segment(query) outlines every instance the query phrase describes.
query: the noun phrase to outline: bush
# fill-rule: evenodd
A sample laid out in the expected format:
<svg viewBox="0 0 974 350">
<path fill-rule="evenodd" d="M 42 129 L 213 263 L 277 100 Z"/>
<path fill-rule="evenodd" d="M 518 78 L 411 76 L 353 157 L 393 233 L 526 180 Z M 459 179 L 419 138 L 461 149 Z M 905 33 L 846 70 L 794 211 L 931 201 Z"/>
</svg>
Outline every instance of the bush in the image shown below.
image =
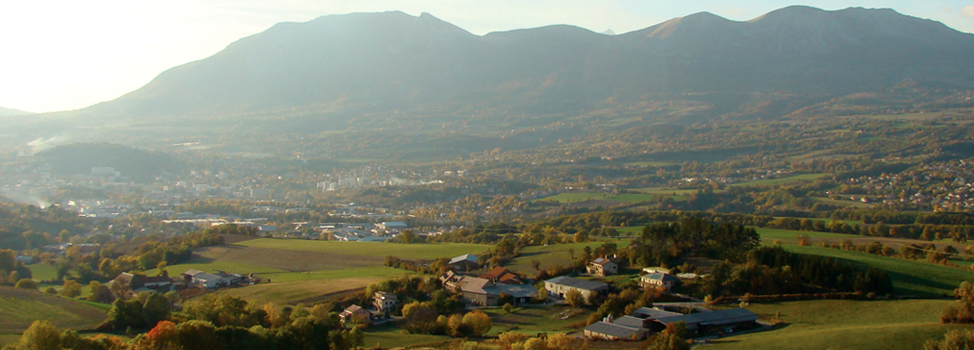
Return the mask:
<svg viewBox="0 0 974 350">
<path fill-rule="evenodd" d="M 37 283 L 31 279 L 21 279 L 16 283 L 15 287 L 23 289 L 38 290 Z"/>
</svg>

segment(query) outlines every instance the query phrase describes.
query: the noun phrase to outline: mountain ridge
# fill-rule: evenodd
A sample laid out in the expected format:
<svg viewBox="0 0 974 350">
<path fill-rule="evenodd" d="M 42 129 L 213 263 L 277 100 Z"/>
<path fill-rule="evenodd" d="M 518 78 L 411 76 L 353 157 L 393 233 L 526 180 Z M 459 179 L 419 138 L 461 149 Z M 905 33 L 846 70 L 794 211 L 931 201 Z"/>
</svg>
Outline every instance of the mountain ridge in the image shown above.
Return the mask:
<svg viewBox="0 0 974 350">
<path fill-rule="evenodd" d="M 671 121 L 688 123 L 726 118 L 781 117 L 831 99 L 858 93 L 885 93 L 905 83 L 930 91 L 974 90 L 974 35 L 958 32 L 938 22 L 906 16 L 891 10 L 854 8 L 832 11 L 799 6 L 776 10 L 749 21 L 732 21 L 710 13 L 698 13 L 622 34 L 606 35 L 570 25 L 557 25 L 476 35 L 427 13 L 415 17 L 398 11 L 324 16 L 302 23 L 279 23 L 260 33 L 239 39 L 215 55 L 166 70 L 148 84 L 117 99 L 59 116 L 93 124 L 106 121 L 125 126 L 169 125 L 177 117 L 213 130 L 269 118 L 288 118 L 272 126 L 284 133 L 288 124 L 305 132 L 322 132 L 391 121 L 398 124 L 428 118 L 463 124 L 472 118 L 519 123 L 524 117 L 536 115 L 578 115 L 606 109 L 621 117 L 638 117 L 652 123 L 660 112 L 641 112 L 645 106 L 662 104 L 695 106 L 692 112 L 666 112 Z M 756 111 L 751 106 L 790 99 Z"/>
</svg>

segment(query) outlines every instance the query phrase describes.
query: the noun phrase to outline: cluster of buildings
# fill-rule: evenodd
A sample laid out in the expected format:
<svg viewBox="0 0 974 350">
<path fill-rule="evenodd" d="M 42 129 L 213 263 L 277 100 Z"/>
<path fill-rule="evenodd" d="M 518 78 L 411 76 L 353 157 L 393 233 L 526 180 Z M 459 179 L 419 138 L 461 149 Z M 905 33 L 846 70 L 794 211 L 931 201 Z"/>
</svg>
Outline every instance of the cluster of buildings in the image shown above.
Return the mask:
<svg viewBox="0 0 974 350">
<path fill-rule="evenodd" d="M 260 278 L 255 278 L 253 274 L 245 275 L 230 273 L 223 271 L 216 271 L 209 273 L 194 269 L 189 269 L 176 279 L 171 278 L 167 274 L 152 277 L 128 273 L 121 273 L 111 282 L 113 287 L 117 284 L 122 284 L 129 293 L 133 295 L 143 292 L 149 292 L 153 291 L 160 292 L 178 291 L 193 288 L 217 289 L 223 287 L 250 285 L 261 282 Z"/>
<path fill-rule="evenodd" d="M 392 318 L 392 314 L 396 312 L 400 306 L 398 298 L 395 294 L 382 291 L 378 291 L 373 294 L 371 309 L 366 309 L 358 305 L 352 305 L 346 308 L 339 314 L 339 318 L 342 323 L 352 323 L 356 324 L 369 323 L 374 323 Z"/>
<path fill-rule="evenodd" d="M 637 341 L 645 339 L 651 334 L 659 332 L 666 329 L 667 325 L 683 322 L 690 333 L 694 336 L 722 335 L 758 327 L 757 321 L 760 316 L 746 309 L 740 308 L 736 309 L 712 310 L 701 308 L 693 308 L 691 313 L 682 313 L 667 311 L 664 306 L 655 308 L 640 308 L 630 315 L 614 318 L 610 315 L 601 321 L 587 326 L 583 331 L 583 336 L 594 339 L 617 340 L 628 340 Z"/>
</svg>

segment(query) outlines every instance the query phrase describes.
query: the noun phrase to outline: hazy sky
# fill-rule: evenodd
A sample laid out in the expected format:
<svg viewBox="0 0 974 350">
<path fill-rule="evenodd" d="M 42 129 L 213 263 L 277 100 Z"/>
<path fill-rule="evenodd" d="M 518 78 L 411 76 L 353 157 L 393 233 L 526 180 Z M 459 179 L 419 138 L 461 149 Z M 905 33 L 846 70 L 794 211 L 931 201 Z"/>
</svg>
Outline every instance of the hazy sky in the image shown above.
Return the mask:
<svg viewBox="0 0 974 350">
<path fill-rule="evenodd" d="M 716 0 L 635 0 L 627 1 L 595 0 L 587 1 L 565 0 L 536 1 L 528 0 L 427 0 L 421 1 L 361 0 L 355 1 L 303 0 L 1 0 L 0 5 L 0 106 L 36 112 L 76 109 L 116 98 L 142 86 L 166 69 L 212 55 L 239 38 L 260 32 L 281 21 L 304 22 L 328 14 L 398 10 L 414 15 L 427 12 L 476 34 L 554 24 L 571 24 L 599 32 L 609 29 L 621 33 L 648 27 L 669 19 L 706 10 L 731 20 L 750 20 L 774 9 L 799 4 L 832 10 L 850 7 L 891 8 L 908 15 L 936 20 L 960 31 L 974 32 L 974 0 L 805 1 L 800 3 L 764 0 L 738 1 Z"/>
</svg>

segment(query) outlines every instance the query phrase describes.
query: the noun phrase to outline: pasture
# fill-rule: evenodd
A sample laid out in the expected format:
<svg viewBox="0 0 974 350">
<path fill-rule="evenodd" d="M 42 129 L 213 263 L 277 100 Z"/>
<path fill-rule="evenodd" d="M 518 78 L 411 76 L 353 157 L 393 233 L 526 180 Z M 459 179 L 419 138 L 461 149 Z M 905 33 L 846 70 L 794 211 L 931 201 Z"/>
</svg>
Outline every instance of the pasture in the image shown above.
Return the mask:
<svg viewBox="0 0 974 350">
<path fill-rule="evenodd" d="M 767 186 L 778 185 L 802 181 L 810 181 L 832 174 L 799 174 L 780 178 L 756 180 L 731 184 L 730 186 Z"/>
<path fill-rule="evenodd" d="M 782 324 L 775 329 L 756 333 L 737 335 L 711 341 L 706 348 L 716 350 L 749 349 L 864 349 L 921 349 L 927 339 L 941 338 L 949 330 L 965 327 L 939 324 L 940 311 L 953 300 L 888 300 L 866 301 L 838 300 L 815 300 L 808 301 L 761 304 L 752 304 L 746 308 L 769 320 L 779 313 Z"/>
<path fill-rule="evenodd" d="M 31 271 L 32 279 L 36 281 L 50 281 L 56 279 L 57 273 L 55 267 L 51 265 L 38 263 L 39 264 L 26 265 Z"/>
<path fill-rule="evenodd" d="M 18 333 L 24 331 L 34 320 L 48 320 L 58 327 L 64 329 L 81 329 L 94 328 L 106 319 L 107 315 L 106 310 L 73 300 L 66 299 L 36 291 L 4 287 L 0 287 L 0 333 Z"/>
<path fill-rule="evenodd" d="M 469 253 L 475 255 L 491 249 L 491 245 L 458 243 L 404 244 L 369 242 L 344 242 L 322 241 L 277 239 L 268 239 L 264 238 L 241 242 L 236 245 L 249 247 L 304 252 L 314 252 L 331 254 L 339 256 L 344 260 L 349 260 L 348 256 L 362 256 L 376 258 L 383 262 L 386 256 L 395 256 L 406 259 L 434 259 L 444 257 L 453 257 Z"/>
<path fill-rule="evenodd" d="M 567 326 L 573 323 L 586 320 L 591 311 L 586 309 L 574 309 L 566 305 L 550 305 L 546 306 L 539 306 L 515 308 L 513 313 L 508 313 L 499 308 L 485 309 L 481 310 L 490 315 L 494 325 L 489 334 L 495 336 L 500 333 L 511 331 L 515 331 L 531 335 L 539 333 L 561 333 L 575 331 Z"/>
<path fill-rule="evenodd" d="M 916 296 L 934 298 L 950 296 L 960 283 L 966 280 L 972 280 L 972 273 L 962 269 L 931 264 L 923 261 L 914 261 L 837 249 L 812 246 L 784 245 L 784 249 L 797 253 L 832 257 L 852 262 L 861 267 L 875 267 L 886 271 L 891 278 L 895 292 L 899 295 Z"/>
<path fill-rule="evenodd" d="M 582 255 L 584 247 L 589 246 L 593 249 L 607 242 L 598 241 L 596 242 L 575 243 L 561 244 L 554 244 L 546 246 L 529 246 L 521 249 L 521 255 L 509 261 L 505 267 L 515 271 L 522 272 L 530 276 L 537 272 L 531 265 L 531 260 L 538 260 L 542 269 L 558 265 L 568 265 L 572 263 L 572 257 L 569 251 L 570 248 L 574 249 L 574 255 L 576 258 Z M 619 248 L 623 248 L 627 242 L 619 241 L 614 241 Z"/>
</svg>

